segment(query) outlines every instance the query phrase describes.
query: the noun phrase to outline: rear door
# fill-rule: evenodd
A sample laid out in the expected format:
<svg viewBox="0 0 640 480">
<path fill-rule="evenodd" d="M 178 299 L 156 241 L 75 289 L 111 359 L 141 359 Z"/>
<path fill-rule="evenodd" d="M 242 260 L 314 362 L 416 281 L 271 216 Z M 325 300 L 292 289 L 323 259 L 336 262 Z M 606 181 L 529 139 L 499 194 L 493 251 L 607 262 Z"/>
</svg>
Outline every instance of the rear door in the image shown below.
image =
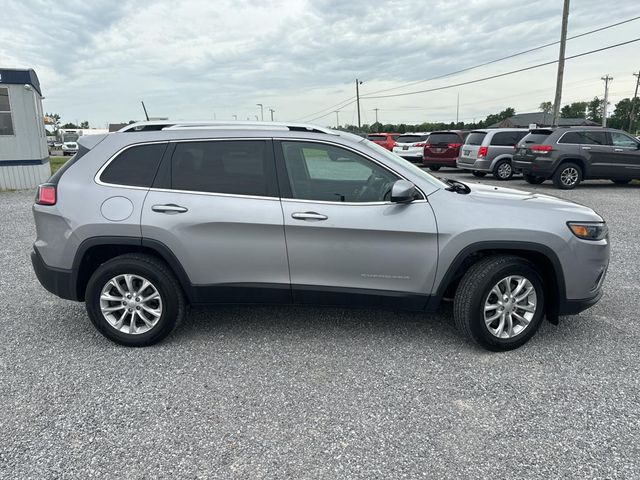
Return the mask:
<svg viewBox="0 0 640 480">
<path fill-rule="evenodd" d="M 182 141 L 171 144 L 172 152 L 164 158 L 156 179 L 146 198 L 141 218 L 143 242 L 163 245 L 171 251 L 193 285 L 194 301 L 201 303 L 228 302 L 281 302 L 290 300 L 290 285 L 284 235 L 282 210 L 280 206 L 273 154 L 272 141 L 263 139 L 247 140 Z"/>
<path fill-rule="evenodd" d="M 620 132 L 610 131 L 610 136 L 613 150 L 612 155 L 612 162 L 615 166 L 617 172 L 615 178 L 626 179 L 633 179 L 640 178 L 640 143 L 627 134 Z"/>
<path fill-rule="evenodd" d="M 433 213 L 424 197 L 409 204 L 395 204 L 388 201 L 391 185 L 400 177 L 369 157 L 345 147 L 323 142 L 283 140 L 276 149 L 278 156 L 278 177 L 280 182 L 288 254 L 294 300 L 304 303 L 395 305 L 411 308 L 422 308 L 432 288 L 437 260 L 437 231 Z"/>
<path fill-rule="evenodd" d="M 599 130 L 590 130 L 578 132 L 581 139 L 580 151 L 582 155 L 587 161 L 587 167 L 586 178 L 608 178 L 620 174 L 621 167 L 615 164 L 613 156 L 613 148 L 610 144 L 607 132 L 601 129 Z"/>
</svg>

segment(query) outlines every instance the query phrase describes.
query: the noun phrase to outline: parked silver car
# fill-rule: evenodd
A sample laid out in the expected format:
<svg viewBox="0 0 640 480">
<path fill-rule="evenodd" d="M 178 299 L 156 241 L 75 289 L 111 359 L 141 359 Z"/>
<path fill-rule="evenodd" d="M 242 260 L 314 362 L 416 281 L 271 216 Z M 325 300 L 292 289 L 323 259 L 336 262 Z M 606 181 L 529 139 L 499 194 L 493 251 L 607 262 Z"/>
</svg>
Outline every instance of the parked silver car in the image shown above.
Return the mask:
<svg viewBox="0 0 640 480">
<path fill-rule="evenodd" d="M 431 132 L 419 132 L 417 133 L 406 133 L 398 137 L 392 151 L 401 157 L 414 163 L 422 163 L 425 142 Z"/>
<path fill-rule="evenodd" d="M 230 124 L 168 124 L 160 130 L 137 130 L 81 137 L 79 152 L 38 189 L 34 210 L 36 237 L 31 257 L 37 277 L 45 288 L 64 299 L 83 301 L 96 328 L 113 341 L 130 346 L 150 345 L 166 337 L 186 314 L 188 304 L 235 303 L 281 303 L 359 305 L 433 311 L 444 300 L 452 299 L 455 324 L 462 333 L 490 350 L 508 350 L 522 345 L 536 332 L 545 314 L 554 323 L 558 316 L 580 312 L 599 300 L 609 259 L 607 224 L 592 209 L 545 195 L 438 179 L 372 142 L 354 135 L 307 125 L 258 122 Z"/>
<path fill-rule="evenodd" d="M 528 129 L 506 128 L 497 128 L 499 129 L 474 130 L 467 136 L 456 163 L 459 168 L 471 170 L 474 175 L 480 177 L 484 176 L 488 173 L 492 173 L 497 180 L 508 180 L 512 178 L 514 171 L 512 164 L 512 157 L 515 151 L 515 145 L 528 133 Z"/>
</svg>

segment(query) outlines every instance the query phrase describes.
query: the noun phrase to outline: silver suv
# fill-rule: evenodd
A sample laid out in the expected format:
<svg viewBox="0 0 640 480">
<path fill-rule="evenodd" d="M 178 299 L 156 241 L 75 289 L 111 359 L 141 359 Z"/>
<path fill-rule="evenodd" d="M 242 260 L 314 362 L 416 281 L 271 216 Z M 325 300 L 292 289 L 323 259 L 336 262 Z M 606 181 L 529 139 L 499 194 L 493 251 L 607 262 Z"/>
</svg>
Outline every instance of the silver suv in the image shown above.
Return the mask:
<svg viewBox="0 0 640 480">
<path fill-rule="evenodd" d="M 512 178 L 514 171 L 512 164 L 512 160 L 516 144 L 528 133 L 528 129 L 505 128 L 497 129 L 474 130 L 467 136 L 456 163 L 459 168 L 471 170 L 474 176 L 482 177 L 491 172 L 497 180 L 508 180 Z"/>
<path fill-rule="evenodd" d="M 188 305 L 223 303 L 285 303 L 388 307 L 431 312 L 444 300 L 453 300 L 454 323 L 462 333 L 490 350 L 508 350 L 522 345 L 536 332 L 544 316 L 555 322 L 559 315 L 578 313 L 598 301 L 610 254 L 606 222 L 589 208 L 541 194 L 438 179 L 370 141 L 351 134 L 298 124 L 148 124 L 115 133 L 81 137 L 79 152 L 38 190 L 34 210 L 37 236 L 31 256 L 36 275 L 45 288 L 62 298 L 85 302 L 88 314 L 97 329 L 110 339 L 123 345 L 142 346 L 161 341 L 185 317 Z"/>
</svg>

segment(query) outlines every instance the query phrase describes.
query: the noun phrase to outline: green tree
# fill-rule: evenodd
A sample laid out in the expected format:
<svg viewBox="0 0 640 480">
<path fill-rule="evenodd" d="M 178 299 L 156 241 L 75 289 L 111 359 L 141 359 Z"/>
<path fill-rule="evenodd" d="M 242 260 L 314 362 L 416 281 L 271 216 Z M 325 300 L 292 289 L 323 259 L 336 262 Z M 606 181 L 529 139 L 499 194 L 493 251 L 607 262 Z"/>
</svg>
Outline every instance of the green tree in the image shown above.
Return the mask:
<svg viewBox="0 0 640 480">
<path fill-rule="evenodd" d="M 66 123 L 62 125 L 61 128 L 66 129 L 75 129 L 79 128 L 76 124 L 72 123 Z"/>
<path fill-rule="evenodd" d="M 586 113 L 588 102 L 578 101 L 580 102 L 575 102 L 563 106 L 560 113 L 562 118 L 586 118 Z"/>
<path fill-rule="evenodd" d="M 89 122 L 87 121 L 82 121 L 80 125 L 80 128 L 85 129 L 89 129 Z"/>
<path fill-rule="evenodd" d="M 613 128 L 628 130 L 631 117 L 632 106 L 635 102 L 635 106 L 633 118 L 633 125 L 637 125 L 640 120 L 640 98 L 635 98 L 633 102 L 631 98 L 624 98 L 615 105 L 615 109 L 611 117 L 608 122 L 608 125 Z"/>
<path fill-rule="evenodd" d="M 553 109 L 553 103 L 550 101 L 546 101 L 544 102 L 543 102 L 539 105 L 540 111 L 545 112 L 543 113 L 548 114 L 552 113 Z"/>
<path fill-rule="evenodd" d="M 602 109 L 604 104 L 604 100 L 600 99 L 596 96 L 593 100 L 588 103 L 587 110 L 587 118 L 597 123 L 602 122 Z"/>
</svg>

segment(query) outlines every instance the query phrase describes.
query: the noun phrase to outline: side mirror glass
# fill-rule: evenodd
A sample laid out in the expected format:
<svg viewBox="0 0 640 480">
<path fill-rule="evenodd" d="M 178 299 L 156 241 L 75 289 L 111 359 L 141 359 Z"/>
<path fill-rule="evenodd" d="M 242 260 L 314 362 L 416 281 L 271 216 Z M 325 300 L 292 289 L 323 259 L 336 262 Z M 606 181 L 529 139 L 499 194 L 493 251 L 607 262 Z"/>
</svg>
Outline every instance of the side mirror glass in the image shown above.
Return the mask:
<svg viewBox="0 0 640 480">
<path fill-rule="evenodd" d="M 391 192 L 391 196 L 390 201 L 396 203 L 408 203 L 412 202 L 415 198 L 417 191 L 416 186 L 412 182 L 405 180 L 398 180 L 392 185 Z"/>
</svg>

